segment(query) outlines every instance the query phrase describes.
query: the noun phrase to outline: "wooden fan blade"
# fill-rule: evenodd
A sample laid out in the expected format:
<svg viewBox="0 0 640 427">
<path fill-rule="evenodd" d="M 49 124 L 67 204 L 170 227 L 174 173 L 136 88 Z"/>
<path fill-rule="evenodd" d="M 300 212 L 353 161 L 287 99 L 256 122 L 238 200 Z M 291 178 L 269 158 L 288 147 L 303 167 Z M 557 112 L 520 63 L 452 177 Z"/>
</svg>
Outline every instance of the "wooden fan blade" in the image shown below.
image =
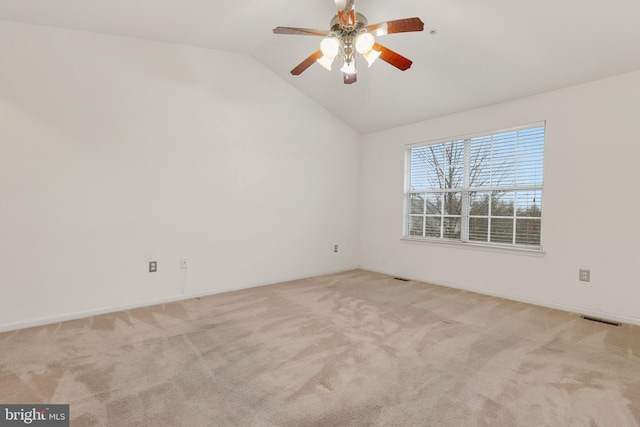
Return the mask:
<svg viewBox="0 0 640 427">
<path fill-rule="evenodd" d="M 415 17 L 413 18 L 409 18 L 383 22 L 366 26 L 366 30 L 376 36 L 381 36 L 389 34 L 407 32 L 416 32 L 424 30 L 424 23 L 419 18 Z"/>
<path fill-rule="evenodd" d="M 278 34 L 304 35 L 321 36 L 328 36 L 331 32 L 327 30 L 312 29 L 291 27 L 277 27 L 273 29 L 273 33 Z"/>
<path fill-rule="evenodd" d="M 375 42 L 373 49 L 381 53 L 379 58 L 388 63 L 403 71 L 404 71 L 411 67 L 412 61 L 405 57 Z"/>
<path fill-rule="evenodd" d="M 344 73 L 343 71 L 343 80 L 344 84 L 352 84 L 356 82 L 357 80 L 357 74 L 355 73 L 349 74 L 351 73 Z"/>
<path fill-rule="evenodd" d="M 317 59 L 321 58 L 323 55 L 321 51 L 322 50 L 318 50 L 304 60 L 298 65 L 294 69 L 290 70 L 292 75 L 299 75 L 308 68 L 315 63 Z"/>
<path fill-rule="evenodd" d="M 340 26 L 344 28 L 350 29 L 354 28 L 356 24 L 356 20 L 354 0 L 335 0 L 336 6 L 338 10 L 338 15 Z"/>
</svg>

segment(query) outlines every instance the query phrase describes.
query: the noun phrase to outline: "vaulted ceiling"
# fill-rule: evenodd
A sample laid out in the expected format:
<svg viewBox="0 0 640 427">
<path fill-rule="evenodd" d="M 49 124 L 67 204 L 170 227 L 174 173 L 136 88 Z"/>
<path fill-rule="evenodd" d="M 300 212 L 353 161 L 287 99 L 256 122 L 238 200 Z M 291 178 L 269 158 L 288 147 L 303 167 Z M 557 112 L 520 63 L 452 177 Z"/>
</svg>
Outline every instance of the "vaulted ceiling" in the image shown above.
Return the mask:
<svg viewBox="0 0 640 427">
<path fill-rule="evenodd" d="M 636 0 L 482 0 L 355 0 L 356 10 L 365 15 L 370 23 L 416 16 L 425 22 L 425 32 L 394 34 L 378 38 L 378 42 L 413 60 L 413 66 L 404 73 L 380 60 L 368 69 L 363 61 L 359 62 L 357 83 L 344 86 L 339 66 L 330 72 L 315 64 L 300 76 L 292 76 L 289 71 L 318 48 L 321 37 L 276 35 L 271 32 L 276 25 L 326 29 L 336 12 L 334 0 L 246 0 L 242 1 L 198 0 L 0 0 L 0 20 L 12 21 L 141 38 L 248 54 L 286 81 L 363 134 L 393 127 L 640 69 L 640 2 Z"/>
</svg>

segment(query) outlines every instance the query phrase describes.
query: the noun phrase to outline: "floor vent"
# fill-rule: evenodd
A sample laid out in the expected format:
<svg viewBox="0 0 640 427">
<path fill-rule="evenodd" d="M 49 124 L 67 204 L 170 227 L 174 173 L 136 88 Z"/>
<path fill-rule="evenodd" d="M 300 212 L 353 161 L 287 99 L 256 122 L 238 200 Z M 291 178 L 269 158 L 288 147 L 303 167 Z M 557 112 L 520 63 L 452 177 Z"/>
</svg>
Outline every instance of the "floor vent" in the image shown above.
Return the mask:
<svg viewBox="0 0 640 427">
<path fill-rule="evenodd" d="M 395 281 L 396 280 L 407 282 L 411 280 L 409 279 L 398 277 L 394 277 Z"/>
<path fill-rule="evenodd" d="M 616 322 L 611 321 L 592 317 L 588 316 L 581 316 L 582 319 L 594 322 L 596 322 L 609 325 L 618 327 L 622 325 L 621 324 Z"/>
</svg>

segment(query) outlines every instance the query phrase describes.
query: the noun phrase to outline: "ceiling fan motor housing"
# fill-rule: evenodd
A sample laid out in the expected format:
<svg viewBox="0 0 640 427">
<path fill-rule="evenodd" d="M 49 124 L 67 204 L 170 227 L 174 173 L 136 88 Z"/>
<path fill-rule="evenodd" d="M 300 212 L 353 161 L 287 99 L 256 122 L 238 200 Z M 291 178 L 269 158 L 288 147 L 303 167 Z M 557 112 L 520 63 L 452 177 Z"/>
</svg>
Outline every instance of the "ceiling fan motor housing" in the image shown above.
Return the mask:
<svg viewBox="0 0 640 427">
<path fill-rule="evenodd" d="M 340 34 L 346 35 L 350 33 L 356 33 L 362 28 L 366 26 L 368 22 L 365 16 L 360 13 L 356 12 L 355 14 L 356 18 L 354 27 L 341 26 L 338 14 L 331 20 L 330 25 L 330 31 Z"/>
</svg>

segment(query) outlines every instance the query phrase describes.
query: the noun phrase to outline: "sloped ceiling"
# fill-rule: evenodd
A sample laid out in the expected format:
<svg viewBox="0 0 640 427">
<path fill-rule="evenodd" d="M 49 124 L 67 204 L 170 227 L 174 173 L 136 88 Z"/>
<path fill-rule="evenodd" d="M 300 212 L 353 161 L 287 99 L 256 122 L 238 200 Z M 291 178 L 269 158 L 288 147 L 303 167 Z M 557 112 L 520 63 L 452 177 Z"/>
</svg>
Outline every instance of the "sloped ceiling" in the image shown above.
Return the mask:
<svg viewBox="0 0 640 427">
<path fill-rule="evenodd" d="M 362 60 L 358 68 L 358 83 L 344 86 L 338 66 L 330 72 L 315 64 L 300 76 L 292 76 L 288 71 L 318 48 L 320 37 L 274 35 L 271 30 L 278 25 L 325 29 L 336 12 L 334 0 L 287 1 L 283 0 L 206 1 L 202 0 L 0 0 L 0 20 L 52 26 L 246 53 L 363 134 L 589 81 L 640 69 L 640 2 L 636 0 L 482 0 L 402 0 L 356 0 L 356 9 L 365 15 L 370 23 L 417 16 L 425 22 L 425 32 L 396 34 L 378 38 L 378 42 L 415 61 L 410 69 L 403 73 L 380 60 L 368 69 Z"/>
</svg>

